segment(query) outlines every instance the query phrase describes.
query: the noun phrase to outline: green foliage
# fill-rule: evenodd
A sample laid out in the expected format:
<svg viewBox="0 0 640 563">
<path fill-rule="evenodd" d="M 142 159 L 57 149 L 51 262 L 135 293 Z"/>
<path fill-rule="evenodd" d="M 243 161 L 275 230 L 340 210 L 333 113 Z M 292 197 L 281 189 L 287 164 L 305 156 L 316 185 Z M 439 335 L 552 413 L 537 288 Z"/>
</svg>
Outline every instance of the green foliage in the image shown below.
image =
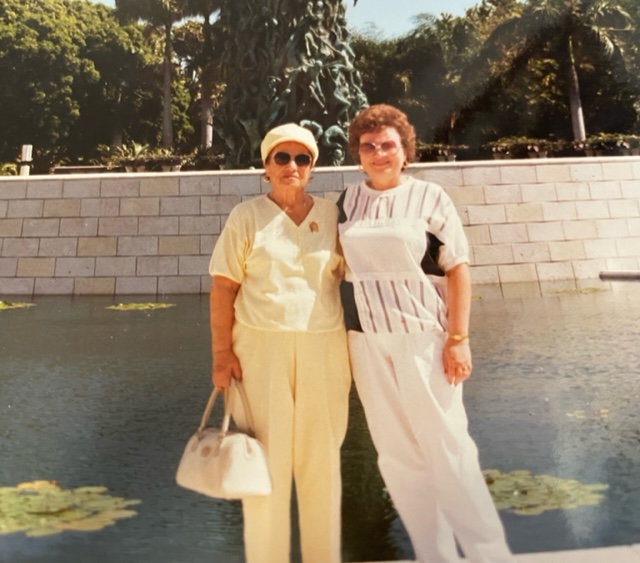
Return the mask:
<svg viewBox="0 0 640 563">
<path fill-rule="evenodd" d="M 151 60 L 140 33 L 133 26 L 121 27 L 112 16 L 112 10 L 102 5 L 74 0 L 52 0 L 26 3 L 21 0 L 4 0 L 0 9 L 0 104 L 5 109 L 0 132 L 0 158 L 8 159 L 14 156 L 21 144 L 34 144 L 34 153 L 43 161 L 42 172 L 66 154 L 71 159 L 85 158 L 98 143 L 108 143 L 122 135 L 123 123 L 138 122 L 145 89 L 157 90 L 144 74 Z M 157 123 L 157 114 L 151 119 Z"/>
<path fill-rule="evenodd" d="M 523 136 L 507 136 L 489 142 L 484 145 L 485 148 L 495 154 L 509 155 L 515 158 L 525 158 L 529 155 L 546 155 L 548 151 L 559 149 L 564 145 L 560 143 L 547 139 L 535 138 Z"/>
<path fill-rule="evenodd" d="M 214 139 L 219 141 L 221 151 L 224 146 L 222 139 L 215 139 L 213 133 L 213 123 L 215 112 L 222 101 L 222 94 L 225 90 L 226 85 L 222 76 L 222 67 L 221 62 L 224 52 L 222 41 L 223 27 L 218 18 L 212 23 L 212 17 L 222 6 L 223 0 L 189 0 L 187 5 L 190 15 L 197 15 L 202 21 L 189 20 L 175 29 L 173 40 L 175 52 L 179 60 L 178 67 L 181 71 L 185 94 L 188 92 L 190 100 L 189 113 L 192 123 L 199 123 L 195 130 L 198 135 L 199 142 L 190 142 L 189 146 L 199 146 L 209 150 L 213 145 Z"/>
<path fill-rule="evenodd" d="M 416 148 L 417 160 L 421 162 L 428 161 L 454 161 L 460 154 L 465 152 L 469 147 L 465 145 L 451 145 L 440 143 L 428 143 L 416 142 Z"/>
<path fill-rule="evenodd" d="M 42 147 L 51 147 L 61 143 L 69 134 L 79 115 L 79 101 L 74 91 L 76 81 L 86 84 L 95 83 L 99 79 L 94 67 L 81 57 L 80 46 L 84 40 L 82 33 L 77 24 L 75 14 L 68 12 L 69 3 L 62 0 L 52 0 L 48 2 L 27 3 L 17 0 L 6 0 L 0 11 L 0 102 L 6 110 L 3 121 L 2 141 L 0 141 L 0 155 L 13 154 L 21 144 L 31 144 Z"/>
<path fill-rule="evenodd" d="M 476 73 L 490 78 L 487 89 L 481 91 L 475 102 L 475 110 L 482 108 L 502 115 L 504 124 L 493 123 L 495 130 L 511 126 L 511 130 L 500 132 L 510 134 L 526 133 L 537 135 L 554 133 L 558 136 L 584 138 L 585 123 L 587 130 L 631 127 L 637 116 L 634 108 L 639 92 L 634 93 L 628 57 L 624 56 L 625 31 L 632 29 L 632 21 L 617 0 L 587 0 L 583 2 L 567 2 L 563 0 L 531 0 L 520 7 L 518 12 L 495 27 L 485 44 L 486 63 L 478 66 Z"/>
<path fill-rule="evenodd" d="M 172 155 L 193 153 L 189 167 L 216 168 L 230 135 L 212 135 L 212 122 L 222 122 L 237 109 L 231 98 L 239 99 L 251 88 L 267 92 L 257 111 L 268 114 L 267 121 L 285 107 L 297 111 L 294 119 L 309 119 L 315 100 L 302 101 L 311 88 L 297 89 L 291 100 L 272 99 L 270 92 L 289 71 L 276 70 L 276 58 L 236 41 L 238 30 L 252 28 L 247 18 L 260 16 L 251 11 L 243 21 L 236 0 L 116 0 L 117 10 L 82 0 L 49 0 L 42 2 L 3 0 L 0 8 L 0 105 L 4 108 L 0 131 L 0 162 L 6 162 L 0 174 L 15 174 L 14 160 L 22 144 L 34 144 L 34 173 L 47 173 L 53 165 L 64 162 L 79 163 L 113 156 L 97 148 L 137 142 L 150 147 L 167 146 L 167 122 L 171 125 Z M 631 135 L 640 133 L 640 6 L 637 0 L 482 0 L 462 16 L 420 14 L 412 32 L 391 40 L 374 28 L 350 38 L 368 103 L 392 103 L 405 111 L 416 128 L 420 142 L 433 145 L 478 147 L 510 137 L 551 140 L 574 138 L 572 119 L 581 105 L 587 136 L 583 148 L 569 144 L 572 151 L 602 150 L 611 155 L 637 149 Z M 260 56 L 268 57 L 255 66 L 266 75 L 263 81 L 237 80 L 228 88 L 229 72 Z M 261 123 L 253 114 L 241 120 L 249 138 L 259 138 Z M 442 157 L 437 146 L 423 148 L 429 159 Z M 570 93 L 572 62 L 580 96 Z M 348 60 L 339 57 L 323 70 L 338 68 Z M 597 139 L 596 131 L 616 136 L 616 140 Z M 224 42 L 238 50 L 235 64 Z M 322 95 L 330 98 L 332 90 L 325 85 Z M 294 25 L 285 37 L 301 32 Z M 180 19 L 197 13 L 198 20 Z"/>
<path fill-rule="evenodd" d="M 163 110 L 162 125 L 162 145 L 166 148 L 171 148 L 174 143 L 174 120 L 177 115 L 182 115 L 173 111 L 173 105 L 176 95 L 175 90 L 172 94 L 173 54 L 173 36 L 172 32 L 174 24 L 183 19 L 188 12 L 186 0 L 116 0 L 116 12 L 122 21 L 143 20 L 153 32 L 162 34 L 163 63 L 162 68 L 162 106 Z"/>
<path fill-rule="evenodd" d="M 81 487 L 69 490 L 63 489 L 54 482 L 48 481 L 36 481 L 22 484 L 15 487 L 0 487 L 0 535 L 21 532 L 30 537 L 39 537 L 57 534 L 66 530 L 75 531 L 97 531 L 114 524 L 117 520 L 134 516 L 136 512 L 127 507 L 138 504 L 139 500 L 129 500 L 108 495 L 106 487 Z"/>
<path fill-rule="evenodd" d="M 0 176 L 13 176 L 18 174 L 18 166 L 14 163 L 0 163 Z"/>
<path fill-rule="evenodd" d="M 151 152 L 151 148 L 148 144 L 131 141 L 124 144 L 115 146 L 99 145 L 96 150 L 97 157 L 94 162 L 104 165 L 110 168 L 131 166 L 132 167 L 143 167 L 145 159 Z"/>
<path fill-rule="evenodd" d="M 119 311 L 127 311 L 150 310 L 163 309 L 175 307 L 175 304 L 165 303 L 141 303 L 121 303 L 114 305 L 106 307 L 107 309 Z"/>
<path fill-rule="evenodd" d="M 419 138 L 424 142 L 434 141 L 449 145 L 460 143 L 461 133 L 465 123 L 460 121 L 461 111 L 484 85 L 479 78 L 474 79 L 474 69 L 478 66 L 483 44 L 496 24 L 512 14 L 518 3 L 514 0 L 484 0 L 461 17 L 454 17 L 444 14 L 437 18 L 429 14 L 419 14 L 414 30 L 405 36 L 395 40 L 377 39 L 375 31 L 355 37 L 356 65 L 363 77 L 363 88 L 371 103 L 392 103 L 406 111 L 415 127 Z"/>
<path fill-rule="evenodd" d="M 137 170 L 158 170 L 165 166 L 174 167 L 182 165 L 187 159 L 187 157 L 176 154 L 170 149 L 162 148 L 152 148 L 149 144 L 138 143 L 132 141 L 120 146 L 110 147 L 102 145 L 99 149 L 100 158 L 100 162 L 110 167 L 124 167 L 127 171 L 129 168 Z"/>
<path fill-rule="evenodd" d="M 122 21 L 132 21 L 141 20 L 147 22 L 156 27 L 163 27 L 167 25 L 171 26 L 175 22 L 180 21 L 185 15 L 185 2 L 181 0 L 115 0 L 117 13 Z"/>
<path fill-rule="evenodd" d="M 20 309 L 24 309 L 29 308 L 35 306 L 35 303 L 21 302 L 15 302 L 0 300 L 0 311 L 5 310 Z"/>
<path fill-rule="evenodd" d="M 143 139 L 147 142 L 153 142 L 160 137 L 161 100 L 157 95 L 160 85 L 157 69 L 162 59 L 152 52 L 152 44 L 146 40 L 139 25 L 120 25 L 108 8 L 93 4 L 77 3 L 79 10 L 83 15 L 79 20 L 84 22 L 85 44 L 83 52 L 87 59 L 91 61 L 100 75 L 100 81 L 87 87 L 87 96 L 81 104 L 79 119 L 68 141 L 68 155 L 74 160 L 90 157 L 86 148 L 104 144 L 117 144 L 128 139 Z"/>
<path fill-rule="evenodd" d="M 592 135 L 587 138 L 587 142 L 594 144 L 599 144 L 603 146 L 613 146 L 627 148 L 634 148 L 640 146 L 640 136 L 636 135 L 619 133 L 599 133 L 596 135 Z"/>
<path fill-rule="evenodd" d="M 113 152 L 115 157 L 139 159 L 149 154 L 150 153 L 150 149 L 149 145 L 145 144 L 140 144 L 133 141 L 131 142 L 114 148 Z"/>
<path fill-rule="evenodd" d="M 632 134 L 618 133 L 604 133 L 602 132 L 595 135 L 590 135 L 583 141 L 575 141 L 571 144 L 575 149 L 589 155 L 629 155 L 631 154 L 636 155 L 640 154 L 640 136 Z"/>
<path fill-rule="evenodd" d="M 572 116 L 573 106 L 570 102 L 568 73 L 571 52 L 576 64 L 583 113 L 587 131 L 613 131 L 640 132 L 640 7 L 635 0 L 590 0 L 568 3 L 563 0 L 484 0 L 457 19 L 445 13 L 438 18 L 422 13 L 416 20 L 416 28 L 405 37 L 393 40 L 377 38 L 375 31 L 356 37 L 357 64 L 364 78 L 364 89 L 371 103 L 386 102 L 406 109 L 416 127 L 419 139 L 425 142 L 481 146 L 495 139 L 518 136 L 548 140 L 573 138 Z M 558 146 L 559 140 L 550 147 L 553 151 L 571 150 Z M 572 51 L 568 49 L 568 36 L 573 38 Z"/>
<path fill-rule="evenodd" d="M 196 170 L 219 170 L 223 168 L 225 160 L 225 156 L 223 152 L 216 147 L 204 148 L 206 147 L 200 147 L 194 151 L 185 162 L 184 167 L 185 169 Z"/>
<path fill-rule="evenodd" d="M 171 149 L 160 148 L 150 152 L 143 160 L 146 169 L 151 171 L 166 170 L 179 170 L 182 165 L 187 161 L 188 157 L 174 153 Z"/>
</svg>

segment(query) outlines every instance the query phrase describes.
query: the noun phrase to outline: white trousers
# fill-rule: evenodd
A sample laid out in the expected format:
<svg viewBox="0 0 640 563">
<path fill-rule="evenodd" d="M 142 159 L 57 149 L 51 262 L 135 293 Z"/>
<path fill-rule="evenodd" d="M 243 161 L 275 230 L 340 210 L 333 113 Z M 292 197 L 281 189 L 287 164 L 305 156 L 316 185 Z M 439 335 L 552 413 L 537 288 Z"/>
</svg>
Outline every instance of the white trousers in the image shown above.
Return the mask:
<svg viewBox="0 0 640 563">
<path fill-rule="evenodd" d="M 468 433 L 468 423 L 462 399 L 462 384 L 452 388 L 447 382 L 443 371 L 442 354 L 445 336 L 441 333 L 399 334 L 374 334 L 349 331 L 348 338 L 353 376 L 377 453 L 380 471 L 396 508 L 410 537 L 417 559 L 421 563 L 448 563 L 460 560 L 455 543 L 457 539 L 468 561 L 475 563 L 510 563 L 514 561 L 506 542 L 503 528 L 480 469 L 476 445 Z"/>
<path fill-rule="evenodd" d="M 249 498 L 243 501 L 245 556 L 247 563 L 286 563 L 290 560 L 291 489 L 294 478 L 298 504 L 301 552 L 304 563 L 338 563 L 341 559 L 341 500 L 340 449 L 345 436 L 348 416 L 348 397 L 351 383 L 345 329 L 320 333 L 260 331 L 237 323 L 234 327 L 234 350 L 240 361 L 243 372 L 243 383 L 254 420 L 256 437 L 264 444 L 272 482 L 272 492 L 270 496 Z M 246 425 L 239 401 L 235 401 L 234 418 L 241 428 Z"/>
</svg>

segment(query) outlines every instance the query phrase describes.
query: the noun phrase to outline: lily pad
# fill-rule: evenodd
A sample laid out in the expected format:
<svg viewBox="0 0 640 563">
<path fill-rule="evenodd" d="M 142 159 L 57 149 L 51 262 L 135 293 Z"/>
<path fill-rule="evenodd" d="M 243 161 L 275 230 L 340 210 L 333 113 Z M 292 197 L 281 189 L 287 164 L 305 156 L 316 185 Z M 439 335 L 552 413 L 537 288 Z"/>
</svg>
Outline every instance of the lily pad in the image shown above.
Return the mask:
<svg viewBox="0 0 640 563">
<path fill-rule="evenodd" d="M 485 480 L 496 506 L 500 510 L 507 510 L 520 515 L 537 515 L 547 510 L 571 509 L 583 506 L 593 506 L 599 504 L 604 496 L 601 492 L 609 488 L 607 484 L 585 484 L 573 479 L 565 479 L 547 475 L 533 475 L 528 471 L 520 470 L 502 474 L 499 470 L 490 469 L 484 471 Z"/>
<path fill-rule="evenodd" d="M 15 302 L 0 300 L 0 310 L 20 309 L 29 308 L 35 306 L 35 303 L 19 302 Z"/>
<path fill-rule="evenodd" d="M 15 487 L 0 487 L 0 535 L 21 532 L 30 537 L 41 537 L 60 533 L 66 530 L 79 531 L 97 531 L 114 524 L 118 520 L 135 516 L 137 513 L 127 507 L 139 504 L 139 500 L 111 496 L 107 494 L 108 489 L 100 486 L 87 486 L 68 490 L 61 488 L 55 481 L 36 481 L 19 484 Z"/>
<path fill-rule="evenodd" d="M 609 408 L 601 408 L 590 417 L 590 418 L 603 420 L 608 418 L 609 414 Z M 565 413 L 569 418 L 582 419 L 588 418 L 584 410 L 576 410 Z"/>
<path fill-rule="evenodd" d="M 107 309 L 121 311 L 144 310 L 166 309 L 167 308 L 175 307 L 175 304 L 165 303 L 121 303 L 106 307 Z"/>
<path fill-rule="evenodd" d="M 583 288 L 576 288 L 560 290 L 556 290 L 551 293 L 558 295 L 562 295 L 567 294 L 565 295 L 574 294 L 585 295 L 598 293 L 606 291 L 602 288 L 592 287 L 585 287 Z"/>
</svg>

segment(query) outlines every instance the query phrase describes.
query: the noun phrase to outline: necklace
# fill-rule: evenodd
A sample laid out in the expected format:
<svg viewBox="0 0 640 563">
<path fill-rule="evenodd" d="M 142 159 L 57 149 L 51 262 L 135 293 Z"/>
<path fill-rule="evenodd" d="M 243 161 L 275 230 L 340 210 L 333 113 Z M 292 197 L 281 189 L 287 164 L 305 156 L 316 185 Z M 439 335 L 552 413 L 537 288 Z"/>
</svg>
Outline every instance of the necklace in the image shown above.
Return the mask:
<svg viewBox="0 0 640 563">
<path fill-rule="evenodd" d="M 266 195 L 268 197 L 298 226 L 302 223 L 307 216 L 313 203 L 312 197 L 307 194 L 304 194 L 304 198 L 302 202 L 291 206 L 284 206 L 279 203 L 269 194 Z"/>
<path fill-rule="evenodd" d="M 267 196 L 270 199 L 280 207 L 284 212 L 288 214 L 297 211 L 302 211 L 306 209 L 312 202 L 312 198 L 307 194 L 303 194 L 303 199 L 301 203 L 295 203 L 291 205 L 285 205 L 281 203 L 274 198 L 270 192 Z"/>
</svg>

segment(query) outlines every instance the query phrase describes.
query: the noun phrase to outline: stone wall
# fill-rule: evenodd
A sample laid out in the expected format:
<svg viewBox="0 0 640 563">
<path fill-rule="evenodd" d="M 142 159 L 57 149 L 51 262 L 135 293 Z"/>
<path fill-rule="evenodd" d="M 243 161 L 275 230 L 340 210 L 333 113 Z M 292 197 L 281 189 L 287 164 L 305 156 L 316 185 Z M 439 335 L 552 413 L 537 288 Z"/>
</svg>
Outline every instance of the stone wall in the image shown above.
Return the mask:
<svg viewBox="0 0 640 563">
<path fill-rule="evenodd" d="M 59 294 L 166 294 L 207 292 L 210 284 L 206 269 L 212 248 L 228 213 L 236 203 L 270 189 L 261 180 L 261 171 L 151 173 L 16 177 L 0 177 L 0 296 Z M 597 278 L 601 270 L 640 270 L 640 157 L 613 157 L 601 158 L 510 160 L 412 165 L 408 173 L 444 185 L 460 212 L 471 246 L 472 273 L 475 284 L 569 281 L 576 284 Z M 358 182 L 362 177 L 355 167 L 316 169 L 308 191 L 335 199 L 344 184 Z"/>
</svg>

